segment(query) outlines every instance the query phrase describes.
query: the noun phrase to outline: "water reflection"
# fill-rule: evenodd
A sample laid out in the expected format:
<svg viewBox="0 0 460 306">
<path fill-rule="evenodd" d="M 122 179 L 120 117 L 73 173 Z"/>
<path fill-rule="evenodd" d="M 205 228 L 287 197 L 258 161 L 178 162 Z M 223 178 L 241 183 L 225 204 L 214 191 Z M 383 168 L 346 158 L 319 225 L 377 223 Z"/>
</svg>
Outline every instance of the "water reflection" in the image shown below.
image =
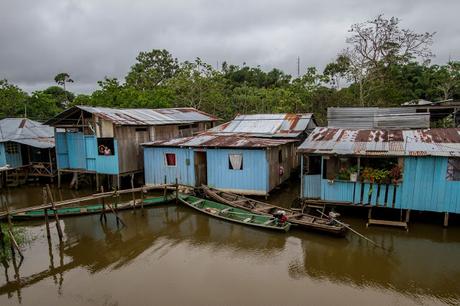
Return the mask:
<svg viewBox="0 0 460 306">
<path fill-rule="evenodd" d="M 143 271 L 147 264 L 155 265 L 156 273 L 164 277 L 171 273 L 171 266 L 160 267 L 154 264 L 166 261 L 174 266 L 184 259 L 197 256 L 204 262 L 217 262 L 228 267 L 207 271 L 207 277 L 225 279 L 223 272 L 245 275 L 249 269 L 256 274 L 255 278 L 267 284 L 268 288 L 282 288 L 287 291 L 298 286 L 306 286 L 306 291 L 298 294 L 315 294 L 325 283 L 346 288 L 359 288 L 401 293 L 416 302 L 425 301 L 423 297 L 429 297 L 431 301 L 454 303 L 460 301 L 460 266 L 457 261 L 460 256 L 460 230 L 454 227 L 446 231 L 435 225 L 415 224 L 409 233 L 403 231 L 384 228 L 364 228 L 363 220 L 351 219 L 346 221 L 392 251 L 387 251 L 373 247 L 352 235 L 348 235 L 346 239 L 333 238 L 294 230 L 287 234 L 260 230 L 207 217 L 186 207 L 168 205 L 139 211 L 122 211 L 120 216 L 128 226 L 117 224 L 114 216 L 108 215 L 107 223 L 100 223 L 99 215 L 62 219 L 65 238 L 62 244 L 58 242 L 55 226 L 51 225 L 52 241 L 46 239 L 45 227 L 41 222 L 29 223 L 31 231 L 38 237 L 25 252 L 24 266 L 20 267 L 18 262 L 3 263 L 4 274 L 0 276 L 0 304 L 16 296 L 16 302 L 22 303 L 25 289 L 30 297 L 36 295 L 36 291 L 30 289 L 45 283 L 52 283 L 52 286 L 40 286 L 49 296 L 62 296 L 64 302 L 71 297 L 66 281 L 74 282 L 76 272 L 83 279 L 95 282 L 95 286 L 103 287 L 96 275 L 107 273 L 115 276 L 119 270 L 126 275 L 129 289 L 129 282 L 151 277 L 149 273 Z M 187 273 L 176 270 L 171 277 L 193 281 L 193 275 L 201 272 L 202 267 L 191 265 Z M 276 297 L 276 290 L 267 290 L 266 295 Z M 217 285 L 210 282 L 208 290 L 217 290 Z M 130 275 L 132 270 L 138 271 L 138 275 Z M 256 285 L 248 280 L 247 287 Z"/>
</svg>

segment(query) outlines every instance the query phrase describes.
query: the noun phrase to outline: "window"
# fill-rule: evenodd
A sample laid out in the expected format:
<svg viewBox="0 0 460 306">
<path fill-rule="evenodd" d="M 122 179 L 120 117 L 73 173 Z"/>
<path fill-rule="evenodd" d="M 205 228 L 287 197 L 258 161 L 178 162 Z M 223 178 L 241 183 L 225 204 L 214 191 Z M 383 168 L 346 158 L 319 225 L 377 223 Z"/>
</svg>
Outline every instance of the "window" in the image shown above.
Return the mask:
<svg viewBox="0 0 460 306">
<path fill-rule="evenodd" d="M 228 157 L 229 165 L 229 169 L 234 170 L 243 170 L 243 156 L 240 154 L 229 154 L 229 159 Z"/>
<path fill-rule="evenodd" d="M 138 132 L 147 132 L 147 128 L 143 127 L 139 127 L 141 128 L 135 128 L 135 131 Z"/>
<path fill-rule="evenodd" d="M 17 144 L 12 142 L 8 142 L 6 145 L 6 152 L 9 154 L 17 154 L 18 152 L 18 146 Z"/>
<path fill-rule="evenodd" d="M 321 174 L 321 157 L 319 156 L 303 156 L 304 159 L 303 166 L 304 175 L 316 175 Z"/>
<path fill-rule="evenodd" d="M 98 151 L 98 155 L 107 156 L 112 156 L 115 154 L 114 149 L 114 138 L 97 138 Z"/>
<path fill-rule="evenodd" d="M 176 166 L 176 154 L 174 153 L 165 153 L 165 160 L 166 166 L 170 166 L 172 167 Z"/>
<path fill-rule="evenodd" d="M 281 148 L 278 152 L 278 162 L 281 163 L 283 162 L 283 156 Z"/>
<path fill-rule="evenodd" d="M 448 158 L 448 162 L 447 173 L 446 179 L 450 181 L 460 181 L 460 158 Z"/>
</svg>

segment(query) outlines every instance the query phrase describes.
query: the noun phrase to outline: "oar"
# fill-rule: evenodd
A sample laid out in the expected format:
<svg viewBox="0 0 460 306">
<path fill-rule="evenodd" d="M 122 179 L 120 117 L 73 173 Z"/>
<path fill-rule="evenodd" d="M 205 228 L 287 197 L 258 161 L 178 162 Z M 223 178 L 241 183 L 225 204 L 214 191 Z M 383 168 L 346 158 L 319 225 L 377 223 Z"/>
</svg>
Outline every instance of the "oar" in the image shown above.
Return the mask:
<svg viewBox="0 0 460 306">
<path fill-rule="evenodd" d="M 369 238 L 365 236 L 357 231 L 353 229 L 348 225 L 334 218 L 332 218 L 333 221 L 343 226 L 348 229 L 355 234 L 367 241 L 374 245 L 383 249 L 383 250 L 387 250 L 384 247 L 378 244 Z M 321 211 L 317 209 L 318 212 L 322 215 L 328 218 L 330 217 L 328 216 Z"/>
</svg>

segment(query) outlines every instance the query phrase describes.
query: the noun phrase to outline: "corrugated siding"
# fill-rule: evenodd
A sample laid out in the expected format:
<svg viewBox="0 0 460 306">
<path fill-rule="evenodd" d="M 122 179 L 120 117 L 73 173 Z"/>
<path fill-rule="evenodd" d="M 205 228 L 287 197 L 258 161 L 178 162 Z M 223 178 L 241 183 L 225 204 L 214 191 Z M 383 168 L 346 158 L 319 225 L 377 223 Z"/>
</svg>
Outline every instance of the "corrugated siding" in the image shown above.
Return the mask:
<svg viewBox="0 0 460 306">
<path fill-rule="evenodd" d="M 403 191 L 402 194 L 402 208 L 408 208 L 416 210 L 427 211 L 445 212 L 460 213 L 460 181 L 449 181 L 446 179 L 447 165 L 447 158 L 441 157 L 406 157 L 404 163 Z"/>
<path fill-rule="evenodd" d="M 323 179 L 321 181 L 321 198 L 325 200 L 332 201 L 339 201 L 354 202 L 354 183 L 345 181 L 330 181 Z"/>
<path fill-rule="evenodd" d="M 22 165 L 21 147 L 19 144 L 15 143 L 12 143 L 10 144 L 17 147 L 17 153 L 10 154 L 5 150 L 5 154 L 6 164 L 7 164 L 12 168 L 21 167 Z"/>
<path fill-rule="evenodd" d="M 97 145 L 96 138 L 93 136 L 85 136 L 85 140 L 86 160 L 86 169 L 92 171 L 96 171 L 96 167 L 97 149 Z"/>
<path fill-rule="evenodd" d="M 110 156 L 100 156 L 97 152 L 97 140 L 96 136 L 90 135 L 83 135 L 83 133 L 56 133 L 56 149 L 58 169 L 79 169 L 91 171 L 95 171 L 102 174 L 119 174 L 118 157 L 118 144 L 116 139 L 114 142 L 114 155 Z"/>
<path fill-rule="evenodd" d="M 69 168 L 68 150 L 67 145 L 67 140 L 66 133 L 62 132 L 56 132 L 55 137 L 56 152 L 57 166 L 58 169 L 62 169 Z"/>
<path fill-rule="evenodd" d="M 69 168 L 78 169 L 86 169 L 86 160 L 85 155 L 86 157 L 85 146 L 85 141 L 83 133 L 79 132 L 75 133 L 66 133 L 67 141 L 67 145 L 69 164 Z"/>
<path fill-rule="evenodd" d="M 6 165 L 6 161 L 5 148 L 4 143 L 0 143 L 0 167 L 1 167 Z"/>
<path fill-rule="evenodd" d="M 145 183 L 149 185 L 159 185 L 165 183 L 165 176 L 166 178 L 166 183 L 170 184 L 175 183 L 177 177 L 179 183 L 192 186 L 195 186 L 194 164 L 193 157 L 193 150 L 185 148 L 173 148 L 151 147 L 146 147 L 144 150 L 144 159 Z M 172 167 L 165 164 L 165 153 L 176 153 L 176 166 Z"/>
<path fill-rule="evenodd" d="M 208 149 L 207 154 L 208 182 L 209 186 L 222 189 L 237 191 L 244 191 L 248 193 L 261 194 L 265 194 L 269 192 L 269 184 L 268 175 L 269 175 L 267 158 L 265 150 L 243 150 L 221 149 Z M 233 170 L 229 169 L 228 154 L 243 154 L 243 170 Z"/>
<path fill-rule="evenodd" d="M 114 155 L 104 156 L 106 155 L 96 155 L 96 169 L 97 173 L 106 174 L 119 174 L 119 170 L 118 155 L 119 157 L 118 143 L 116 139 L 114 141 Z M 97 144 L 96 139 L 94 139 L 95 144 Z"/>
<path fill-rule="evenodd" d="M 308 198 L 319 198 L 321 195 L 321 175 L 304 175 L 303 178 L 303 197 Z"/>
</svg>

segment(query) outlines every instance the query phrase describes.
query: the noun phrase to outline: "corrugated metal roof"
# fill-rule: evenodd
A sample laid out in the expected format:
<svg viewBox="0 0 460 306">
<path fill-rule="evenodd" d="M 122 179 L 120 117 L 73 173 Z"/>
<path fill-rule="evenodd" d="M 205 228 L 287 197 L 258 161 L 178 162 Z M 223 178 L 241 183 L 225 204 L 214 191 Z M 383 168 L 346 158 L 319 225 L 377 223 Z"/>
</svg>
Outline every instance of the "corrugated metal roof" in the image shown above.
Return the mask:
<svg viewBox="0 0 460 306">
<path fill-rule="evenodd" d="M 205 147 L 240 148 L 262 148 L 278 146 L 296 141 L 292 139 L 279 139 L 265 138 L 249 137 L 245 135 L 219 135 L 206 132 L 196 136 L 166 140 L 160 140 L 142 144 L 143 146 L 152 147 Z"/>
<path fill-rule="evenodd" d="M 121 109 L 101 107 L 83 106 L 74 106 L 46 122 L 48 124 L 53 125 L 80 109 L 89 113 L 94 114 L 104 119 L 112 122 L 116 125 L 155 125 L 178 124 L 186 124 L 219 120 L 219 118 L 193 108 L 176 108 L 154 109 Z"/>
<path fill-rule="evenodd" d="M 54 132 L 52 127 L 40 123 L 26 118 L 6 118 L 1 120 L 0 121 L 0 142 L 4 142 L 11 141 L 39 148 L 54 148 Z"/>
<path fill-rule="evenodd" d="M 316 128 L 298 148 L 299 152 L 319 154 L 360 155 L 365 156 L 367 155 L 380 156 L 388 155 L 393 156 L 460 156 L 460 128 L 448 128 L 408 130 L 366 129 Z"/>
<path fill-rule="evenodd" d="M 367 107 L 354 107 L 336 108 L 332 107 L 327 110 L 328 127 L 368 129 L 378 128 L 385 129 L 400 129 L 423 128 L 429 128 L 430 124 L 430 115 L 428 112 L 422 113 L 418 113 L 414 110 L 409 108 L 389 108 Z"/>
<path fill-rule="evenodd" d="M 231 121 L 218 126 L 210 130 L 211 131 L 219 135 L 245 135 L 255 137 L 266 137 L 289 138 L 293 138 L 298 137 L 308 129 L 316 127 L 312 113 L 305 113 L 303 114 L 265 114 L 243 115 L 238 115 Z"/>
</svg>

